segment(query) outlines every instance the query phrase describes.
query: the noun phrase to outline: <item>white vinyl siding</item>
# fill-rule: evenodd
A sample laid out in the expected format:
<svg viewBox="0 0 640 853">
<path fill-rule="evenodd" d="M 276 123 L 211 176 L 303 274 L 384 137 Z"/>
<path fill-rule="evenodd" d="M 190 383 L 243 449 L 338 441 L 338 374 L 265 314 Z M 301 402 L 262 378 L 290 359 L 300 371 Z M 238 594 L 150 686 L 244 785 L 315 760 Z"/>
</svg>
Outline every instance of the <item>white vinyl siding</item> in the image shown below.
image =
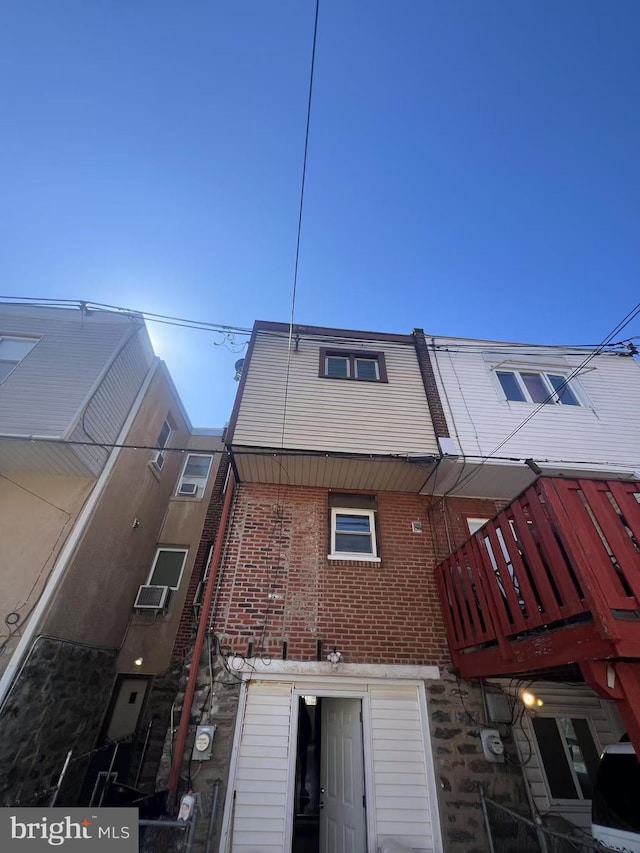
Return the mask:
<svg viewBox="0 0 640 853">
<path fill-rule="evenodd" d="M 585 718 L 589 724 L 596 748 L 599 752 L 609 744 L 618 742 L 624 730 L 613 703 L 602 700 L 588 687 L 580 685 L 541 683 L 530 685 L 530 690 L 544 702 L 539 716 L 554 717 Z M 523 763 L 525 776 L 537 809 L 542 813 L 553 812 L 588 830 L 591 822 L 591 800 L 582 799 L 566 800 L 559 802 L 552 801 L 529 714 L 525 713 L 521 724 L 514 726 L 514 737 Z"/>
<path fill-rule="evenodd" d="M 571 384 L 583 405 L 546 405 L 501 448 L 498 456 L 558 460 L 585 460 L 594 464 L 606 462 L 625 467 L 640 460 L 640 433 L 637 428 L 637 413 L 640 409 L 640 367 L 634 358 L 600 354 Z M 562 350 L 542 349 L 538 355 L 521 355 L 536 349 L 497 347 L 490 342 L 473 342 L 436 338 L 437 380 L 451 432 L 459 436 L 463 453 L 470 456 L 490 454 L 536 408 L 536 404 L 506 401 L 495 370 L 537 370 L 549 375 L 567 375 L 584 361 L 585 354 Z"/>
<path fill-rule="evenodd" d="M 367 811 L 372 810 L 375 829 L 374 850 L 387 838 L 395 838 L 414 850 L 428 853 L 442 849 L 439 839 L 435 841 L 433 818 L 438 808 L 428 792 L 435 789 L 433 764 L 428 765 L 418 687 L 372 684 L 367 687 L 370 718 L 370 748 L 373 790 L 367 790 Z M 291 730 L 291 709 L 298 696 L 293 693 L 294 683 L 252 681 L 248 687 L 234 786 L 235 792 L 231 853 L 289 853 L 284 847 L 287 828 L 293 818 L 287 809 L 288 776 L 292 765 L 290 750 L 296 751 L 297 732 Z M 312 695 L 322 695 L 321 685 L 309 684 L 305 689 Z M 348 695 L 348 686 L 337 684 L 330 687 L 342 689 Z"/>
<path fill-rule="evenodd" d="M 378 846 L 387 837 L 395 839 L 416 851 L 431 851 L 436 849 L 431 815 L 438 805 L 430 802 L 426 773 L 433 773 L 433 767 L 427 768 L 417 687 L 387 687 L 370 686 L 370 698 L 375 811 L 376 841 Z"/>
<path fill-rule="evenodd" d="M 374 341 L 313 340 L 311 336 L 302 336 L 296 351 L 291 352 L 284 443 L 284 448 L 325 451 L 359 452 L 379 454 L 430 454 L 438 452 L 415 349 L 411 344 Z M 246 364 L 247 373 L 240 409 L 232 441 L 235 446 L 280 447 L 282 442 L 282 423 L 287 362 L 287 336 L 258 333 L 251 358 Z M 330 380 L 319 376 L 320 348 L 333 348 L 384 353 L 388 382 Z"/>
<path fill-rule="evenodd" d="M 97 312 L 84 317 L 79 310 L 48 309 L 2 305 L 0 309 L 0 328 L 3 335 L 32 336 L 41 338 L 28 356 L 0 385 L 0 434 L 18 434 L 60 436 L 82 425 L 77 423 L 82 407 L 88 404 L 84 425 L 100 440 L 113 440 L 124 420 L 152 360 L 152 354 L 145 330 L 137 332 L 110 370 L 109 363 L 136 327 L 135 320 Z M 92 395 L 102 377 L 103 381 L 96 393 Z"/>
<path fill-rule="evenodd" d="M 292 685 L 278 682 L 250 682 L 248 689 L 235 781 L 235 803 L 231 853 L 283 853 L 284 847 L 288 779 Z M 294 735 L 291 749 L 296 750 L 296 739 Z"/>
</svg>

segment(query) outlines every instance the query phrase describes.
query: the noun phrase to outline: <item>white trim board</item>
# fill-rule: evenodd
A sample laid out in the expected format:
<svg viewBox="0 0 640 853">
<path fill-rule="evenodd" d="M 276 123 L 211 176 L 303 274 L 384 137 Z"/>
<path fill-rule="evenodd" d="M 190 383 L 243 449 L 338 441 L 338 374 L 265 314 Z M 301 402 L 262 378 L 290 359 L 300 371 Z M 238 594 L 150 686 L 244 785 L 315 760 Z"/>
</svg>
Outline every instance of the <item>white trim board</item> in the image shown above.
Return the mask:
<svg viewBox="0 0 640 853">
<path fill-rule="evenodd" d="M 249 678 L 259 676 L 262 681 L 272 676 L 278 680 L 308 676 L 326 678 L 333 681 L 337 678 L 396 680 L 400 679 L 421 680 L 438 680 L 440 676 L 439 667 L 430 665 L 372 664 L 361 664 L 339 663 L 336 668 L 330 662 L 318 661 L 275 660 L 267 661 L 257 658 L 246 660 L 241 657 L 231 656 L 228 660 L 228 666 L 234 672 Z"/>
</svg>

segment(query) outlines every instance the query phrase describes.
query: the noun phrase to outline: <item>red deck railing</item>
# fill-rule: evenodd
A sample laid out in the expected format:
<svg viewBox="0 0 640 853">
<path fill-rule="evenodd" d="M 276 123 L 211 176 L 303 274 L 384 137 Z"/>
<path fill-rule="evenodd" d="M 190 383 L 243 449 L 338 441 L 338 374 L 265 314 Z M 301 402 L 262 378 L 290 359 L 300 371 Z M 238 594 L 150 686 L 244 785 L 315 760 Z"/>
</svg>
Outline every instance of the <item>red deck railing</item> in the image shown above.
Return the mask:
<svg viewBox="0 0 640 853">
<path fill-rule="evenodd" d="M 475 677 L 546 668 L 596 658 L 640 656 L 640 481 L 569 480 L 543 477 L 470 538 L 436 569 L 453 661 L 464 677 Z"/>
</svg>

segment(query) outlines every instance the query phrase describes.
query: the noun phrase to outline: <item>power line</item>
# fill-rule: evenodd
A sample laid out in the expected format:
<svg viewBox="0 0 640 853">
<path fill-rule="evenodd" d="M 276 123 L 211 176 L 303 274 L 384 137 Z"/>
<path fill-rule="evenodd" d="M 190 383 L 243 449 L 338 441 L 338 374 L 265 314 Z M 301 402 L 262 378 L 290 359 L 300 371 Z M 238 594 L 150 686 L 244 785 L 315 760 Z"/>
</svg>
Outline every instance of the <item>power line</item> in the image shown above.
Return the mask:
<svg viewBox="0 0 640 853">
<path fill-rule="evenodd" d="M 160 451 L 164 453 L 171 452 L 202 454 L 219 454 L 227 452 L 220 449 L 203 449 L 191 447 L 175 447 L 152 445 L 119 443 L 65 439 L 55 437 L 37 436 L 30 436 L 0 435 L 0 444 L 5 441 L 31 443 L 44 443 L 61 445 L 126 449 Z"/>
</svg>

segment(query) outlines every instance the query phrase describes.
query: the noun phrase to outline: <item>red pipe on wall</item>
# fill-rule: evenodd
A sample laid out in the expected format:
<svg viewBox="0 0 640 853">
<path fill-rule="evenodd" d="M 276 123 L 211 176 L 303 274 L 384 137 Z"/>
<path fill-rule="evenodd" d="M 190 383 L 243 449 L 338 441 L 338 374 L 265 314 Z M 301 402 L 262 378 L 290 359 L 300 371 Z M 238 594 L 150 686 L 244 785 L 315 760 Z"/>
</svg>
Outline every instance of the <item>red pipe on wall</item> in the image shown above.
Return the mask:
<svg viewBox="0 0 640 853">
<path fill-rule="evenodd" d="M 204 594 L 196 638 L 177 735 L 173 750 L 173 756 L 169 782 L 168 804 L 173 804 L 177 793 L 191 715 L 191 710 L 194 698 L 201 655 L 204 644 L 212 601 L 223 550 L 224 541 L 235 485 L 233 470 L 231 470 L 229 476 L 221 517 L 211 561 L 208 579 Z"/>
</svg>

